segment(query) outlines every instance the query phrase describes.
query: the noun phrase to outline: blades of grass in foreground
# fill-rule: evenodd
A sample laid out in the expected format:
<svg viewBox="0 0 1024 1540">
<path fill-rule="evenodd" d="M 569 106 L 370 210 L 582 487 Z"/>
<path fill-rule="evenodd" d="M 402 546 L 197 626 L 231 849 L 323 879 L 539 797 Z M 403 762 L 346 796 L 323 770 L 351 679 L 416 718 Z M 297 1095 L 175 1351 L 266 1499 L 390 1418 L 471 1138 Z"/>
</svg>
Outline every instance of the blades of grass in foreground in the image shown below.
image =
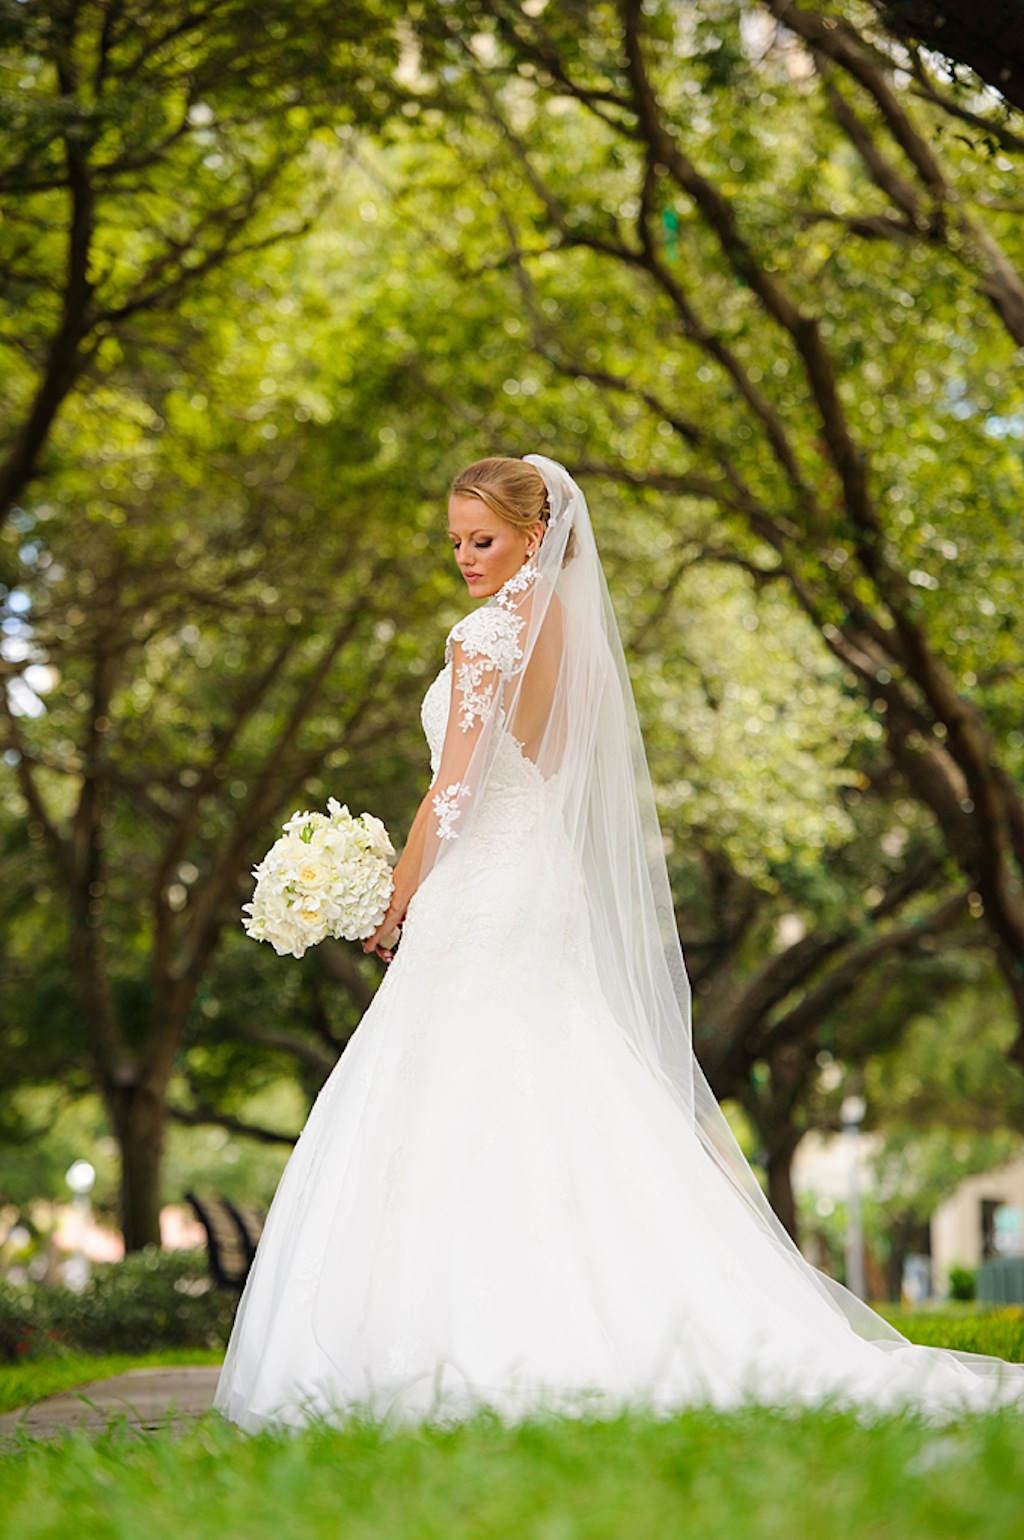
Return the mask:
<svg viewBox="0 0 1024 1540">
<path fill-rule="evenodd" d="M 369 1423 L 249 1439 L 211 1415 L 177 1438 L 115 1430 L 94 1443 L 78 1435 L 53 1448 L 35 1446 L 0 1461 L 0 1534 L 32 1540 L 68 1535 L 108 1540 L 329 1540 L 611 1540 L 663 1540 L 700 1535 L 715 1540 L 933 1540 L 1019 1540 L 1024 1486 L 1024 1416 L 1010 1413 L 969 1418 L 940 1429 L 905 1415 L 865 1423 L 846 1413 L 761 1411 L 693 1411 L 662 1422 L 634 1415 L 597 1423 L 547 1417 L 508 1428 L 485 1415 L 455 1428 L 389 1432 Z"/>
</svg>

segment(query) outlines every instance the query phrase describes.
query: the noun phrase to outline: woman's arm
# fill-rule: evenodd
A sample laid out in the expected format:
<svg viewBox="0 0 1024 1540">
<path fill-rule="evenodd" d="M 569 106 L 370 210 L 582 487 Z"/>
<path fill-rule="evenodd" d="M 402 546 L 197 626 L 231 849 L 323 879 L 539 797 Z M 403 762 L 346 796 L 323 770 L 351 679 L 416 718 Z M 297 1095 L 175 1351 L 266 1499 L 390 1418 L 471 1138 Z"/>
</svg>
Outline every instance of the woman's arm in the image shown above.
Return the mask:
<svg viewBox="0 0 1024 1540">
<path fill-rule="evenodd" d="M 438 771 L 415 816 L 408 839 L 393 874 L 394 888 L 390 906 L 380 926 L 362 942 L 364 951 L 391 960 L 391 951 L 381 943 L 403 920 L 410 901 L 420 882 L 427 842 L 447 841 L 458 837 L 457 824 L 471 790 L 466 778 L 482 733 L 497 700 L 502 671 L 493 652 L 493 628 L 508 626 L 502 611 L 481 628 L 481 616 L 495 616 L 495 611 L 474 611 L 470 617 L 485 634 L 459 637 L 452 649 L 452 683 L 446 732 Z"/>
<path fill-rule="evenodd" d="M 390 936 L 403 921 L 410 901 L 417 888 L 423 860 L 424 846 L 430 823 L 434 816 L 432 802 L 433 786 L 423 798 L 416 814 L 405 846 L 393 872 L 394 887 L 389 907 L 381 923 L 373 933 L 362 942 L 364 952 L 377 954 L 389 962 L 393 956 L 390 948 L 382 946 L 382 938 Z"/>
</svg>

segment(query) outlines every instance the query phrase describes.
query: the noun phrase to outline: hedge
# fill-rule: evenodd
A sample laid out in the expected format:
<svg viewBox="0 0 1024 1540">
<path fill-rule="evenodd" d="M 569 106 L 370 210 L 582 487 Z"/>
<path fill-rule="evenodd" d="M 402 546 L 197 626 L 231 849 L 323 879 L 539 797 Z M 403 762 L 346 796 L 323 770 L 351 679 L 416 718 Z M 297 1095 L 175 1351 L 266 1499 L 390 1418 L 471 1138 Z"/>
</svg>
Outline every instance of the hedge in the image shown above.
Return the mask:
<svg viewBox="0 0 1024 1540">
<path fill-rule="evenodd" d="M 80 1293 L 59 1285 L 28 1284 L 22 1287 L 0 1280 L 0 1361 L 8 1363 L 66 1353 L 144 1353 L 171 1347 L 222 1347 L 227 1341 L 236 1303 L 235 1297 L 212 1286 L 203 1250 L 163 1251 L 152 1248 L 131 1255 L 121 1262 L 95 1265 L 89 1282 Z"/>
</svg>

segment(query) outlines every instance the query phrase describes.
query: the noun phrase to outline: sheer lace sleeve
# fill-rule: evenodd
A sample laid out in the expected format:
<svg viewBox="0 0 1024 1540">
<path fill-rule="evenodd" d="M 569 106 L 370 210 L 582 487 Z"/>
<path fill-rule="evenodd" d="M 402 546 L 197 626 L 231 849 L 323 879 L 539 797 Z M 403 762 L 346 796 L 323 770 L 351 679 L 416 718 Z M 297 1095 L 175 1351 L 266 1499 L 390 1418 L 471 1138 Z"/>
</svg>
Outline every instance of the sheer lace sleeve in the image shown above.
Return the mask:
<svg viewBox="0 0 1024 1540">
<path fill-rule="evenodd" d="M 517 642 L 523 621 L 512 611 L 495 605 L 470 613 L 451 630 L 446 647 L 446 660 L 452 664 L 451 694 L 445 738 L 432 796 L 437 838 L 448 841 L 459 836 L 456 826 L 472 790 L 465 777 L 483 732 L 495 711 L 500 711 L 501 681 L 513 672 L 522 656 Z"/>
</svg>

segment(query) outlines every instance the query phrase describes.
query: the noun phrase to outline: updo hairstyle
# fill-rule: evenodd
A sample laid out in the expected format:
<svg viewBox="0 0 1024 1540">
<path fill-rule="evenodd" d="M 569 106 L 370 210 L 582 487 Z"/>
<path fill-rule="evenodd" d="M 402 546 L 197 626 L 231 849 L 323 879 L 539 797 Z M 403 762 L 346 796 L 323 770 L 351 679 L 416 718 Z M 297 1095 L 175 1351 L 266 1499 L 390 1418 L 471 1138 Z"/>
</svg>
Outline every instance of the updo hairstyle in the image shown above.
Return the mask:
<svg viewBox="0 0 1024 1540">
<path fill-rule="evenodd" d="M 523 460 L 511 457 L 495 456 L 475 462 L 460 472 L 452 484 L 451 495 L 472 496 L 480 499 L 496 514 L 508 523 L 523 530 L 539 520 L 546 525 L 549 517 L 549 506 L 547 489 L 542 476 L 534 466 Z"/>
<path fill-rule="evenodd" d="M 541 473 L 529 462 L 514 457 L 494 456 L 473 463 L 458 474 L 450 487 L 450 495 L 477 497 L 498 516 L 515 527 L 525 529 L 539 520 L 547 527 L 550 515 L 548 491 Z M 574 535 L 570 532 L 564 560 L 570 557 Z"/>
</svg>

